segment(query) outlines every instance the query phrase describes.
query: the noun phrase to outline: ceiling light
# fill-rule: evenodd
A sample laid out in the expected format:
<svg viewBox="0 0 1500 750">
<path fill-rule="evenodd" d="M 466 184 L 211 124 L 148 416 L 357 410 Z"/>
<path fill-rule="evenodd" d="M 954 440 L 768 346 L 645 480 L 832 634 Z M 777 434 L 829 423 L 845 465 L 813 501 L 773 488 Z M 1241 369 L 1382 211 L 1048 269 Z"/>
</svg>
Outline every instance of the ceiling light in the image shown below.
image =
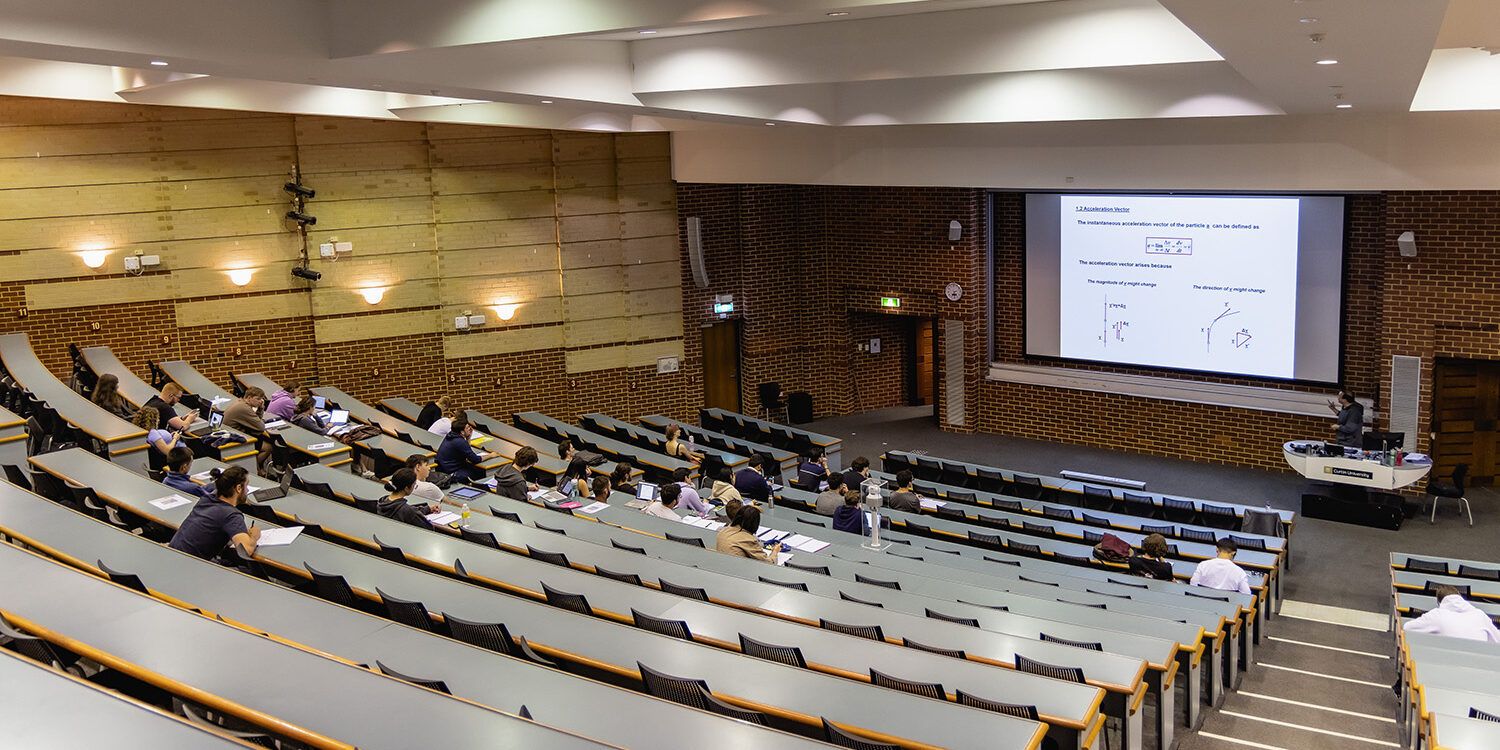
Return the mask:
<svg viewBox="0 0 1500 750">
<path fill-rule="evenodd" d="M 1347 103 L 1336 104 L 1336 108 L 1343 109 L 1353 108 L 1354 105 Z"/>
<path fill-rule="evenodd" d="M 251 282 L 254 271 L 253 269 L 235 269 L 227 272 L 228 277 L 234 285 L 241 287 L 248 285 Z"/>
<path fill-rule="evenodd" d="M 361 289 L 359 292 L 360 294 L 368 304 L 375 305 L 382 301 L 386 289 L 383 287 Z"/>
<path fill-rule="evenodd" d="M 542 104 L 550 104 L 554 103 L 553 100 L 548 99 L 544 99 L 539 102 Z"/>
<path fill-rule="evenodd" d="M 1316 64 L 1321 65 L 1333 65 L 1338 64 L 1339 61 L 1335 59 L 1323 59 L 1316 61 Z"/>
<path fill-rule="evenodd" d="M 849 15 L 849 12 L 843 11 L 826 12 L 826 16 L 831 17 L 840 17 Z"/>
<path fill-rule="evenodd" d="M 638 33 L 642 35 L 653 35 L 659 32 L 656 30 L 640 30 Z"/>
<path fill-rule="evenodd" d="M 153 66 L 161 67 L 165 67 L 169 65 L 169 64 L 166 60 L 151 60 L 149 64 Z"/>
<path fill-rule="evenodd" d="M 1299 23 L 1306 24 L 1318 23 L 1320 19 L 1315 17 L 1304 17 L 1299 19 Z"/>
<path fill-rule="evenodd" d="M 79 253 L 80 258 L 87 267 L 91 269 L 97 269 L 103 266 L 110 253 L 107 249 L 88 249 Z"/>
<path fill-rule="evenodd" d="M 774 122 L 765 122 L 764 125 L 773 127 L 777 124 Z"/>
</svg>

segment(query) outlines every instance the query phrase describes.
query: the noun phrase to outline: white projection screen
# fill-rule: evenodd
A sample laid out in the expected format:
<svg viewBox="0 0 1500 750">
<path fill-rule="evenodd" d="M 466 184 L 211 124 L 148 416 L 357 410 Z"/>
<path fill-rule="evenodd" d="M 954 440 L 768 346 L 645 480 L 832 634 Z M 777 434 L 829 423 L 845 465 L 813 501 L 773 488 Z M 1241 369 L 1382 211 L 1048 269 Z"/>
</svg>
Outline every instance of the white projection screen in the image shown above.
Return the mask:
<svg viewBox="0 0 1500 750">
<path fill-rule="evenodd" d="M 1028 356 L 1331 384 L 1340 381 L 1345 200 L 1342 196 L 1155 194 L 1032 194 L 1026 195 L 1025 342 Z"/>
</svg>

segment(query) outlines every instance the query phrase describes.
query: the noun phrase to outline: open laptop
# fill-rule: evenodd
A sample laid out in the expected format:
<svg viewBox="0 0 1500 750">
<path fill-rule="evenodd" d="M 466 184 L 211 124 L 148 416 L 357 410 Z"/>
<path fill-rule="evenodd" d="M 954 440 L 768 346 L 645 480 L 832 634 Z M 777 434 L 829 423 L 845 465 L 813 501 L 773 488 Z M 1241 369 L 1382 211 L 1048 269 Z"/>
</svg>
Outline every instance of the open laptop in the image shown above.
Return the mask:
<svg viewBox="0 0 1500 750">
<path fill-rule="evenodd" d="M 322 410 L 326 409 L 326 399 L 321 396 L 313 396 L 314 406 L 315 410 Z"/>
<path fill-rule="evenodd" d="M 209 416 L 207 422 L 195 422 L 193 426 L 188 429 L 186 433 L 197 437 L 202 437 L 218 429 L 223 420 L 223 413 L 218 411 L 213 411 Z"/>
<path fill-rule="evenodd" d="M 335 409 L 330 411 L 328 425 L 330 428 L 343 426 L 349 423 L 349 412 L 346 410 Z"/>
<path fill-rule="evenodd" d="M 288 471 L 283 474 L 279 484 L 255 490 L 249 494 L 250 500 L 255 503 L 263 503 L 287 496 L 292 479 L 292 472 Z"/>
<path fill-rule="evenodd" d="M 657 500 L 660 494 L 658 485 L 646 482 L 641 482 L 637 484 L 636 497 L 641 500 L 649 502 Z"/>
</svg>

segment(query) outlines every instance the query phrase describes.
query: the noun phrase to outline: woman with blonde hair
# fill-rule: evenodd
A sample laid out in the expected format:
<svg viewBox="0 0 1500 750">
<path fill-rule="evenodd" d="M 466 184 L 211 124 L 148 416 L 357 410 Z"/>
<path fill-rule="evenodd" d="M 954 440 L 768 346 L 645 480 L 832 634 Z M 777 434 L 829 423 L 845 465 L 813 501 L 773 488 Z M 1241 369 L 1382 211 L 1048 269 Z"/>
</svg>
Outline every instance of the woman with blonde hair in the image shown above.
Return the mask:
<svg viewBox="0 0 1500 750">
<path fill-rule="evenodd" d="M 154 409 L 142 409 L 136 413 L 132 419 L 134 425 L 147 432 L 147 441 L 150 447 L 162 457 L 166 456 L 177 446 L 180 439 L 181 433 L 159 427 L 159 412 Z"/>
</svg>

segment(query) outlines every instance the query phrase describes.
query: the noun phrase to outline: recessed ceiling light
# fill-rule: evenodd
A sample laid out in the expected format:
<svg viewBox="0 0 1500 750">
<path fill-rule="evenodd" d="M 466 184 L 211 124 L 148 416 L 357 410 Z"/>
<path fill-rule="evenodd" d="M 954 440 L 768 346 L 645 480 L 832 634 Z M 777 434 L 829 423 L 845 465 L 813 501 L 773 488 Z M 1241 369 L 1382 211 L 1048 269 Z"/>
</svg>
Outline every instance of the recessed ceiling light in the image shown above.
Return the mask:
<svg viewBox="0 0 1500 750">
<path fill-rule="evenodd" d="M 1336 104 L 1336 108 L 1343 109 L 1353 108 L 1354 105 L 1347 103 Z"/>
<path fill-rule="evenodd" d="M 638 33 L 642 35 L 651 35 L 656 34 L 659 32 L 656 30 L 640 30 Z"/>
<path fill-rule="evenodd" d="M 838 17 L 845 16 L 849 15 L 849 12 L 843 11 L 835 11 L 824 14 L 829 17 Z"/>
<path fill-rule="evenodd" d="M 1333 65 L 1338 64 L 1339 61 L 1335 59 L 1323 59 L 1316 61 L 1316 64 L 1321 65 Z"/>
<path fill-rule="evenodd" d="M 149 65 L 160 67 L 165 67 L 169 65 L 168 61 L 162 60 L 151 60 Z"/>
<path fill-rule="evenodd" d="M 767 126 L 774 126 L 777 124 L 774 122 L 765 122 L 764 124 Z"/>
<path fill-rule="evenodd" d="M 548 99 L 544 99 L 539 102 L 542 104 L 550 104 L 554 103 L 553 100 Z"/>
<path fill-rule="evenodd" d="M 1310 24 L 1317 23 L 1321 20 L 1316 17 L 1304 17 L 1299 19 L 1299 23 L 1306 24 Z"/>
</svg>

